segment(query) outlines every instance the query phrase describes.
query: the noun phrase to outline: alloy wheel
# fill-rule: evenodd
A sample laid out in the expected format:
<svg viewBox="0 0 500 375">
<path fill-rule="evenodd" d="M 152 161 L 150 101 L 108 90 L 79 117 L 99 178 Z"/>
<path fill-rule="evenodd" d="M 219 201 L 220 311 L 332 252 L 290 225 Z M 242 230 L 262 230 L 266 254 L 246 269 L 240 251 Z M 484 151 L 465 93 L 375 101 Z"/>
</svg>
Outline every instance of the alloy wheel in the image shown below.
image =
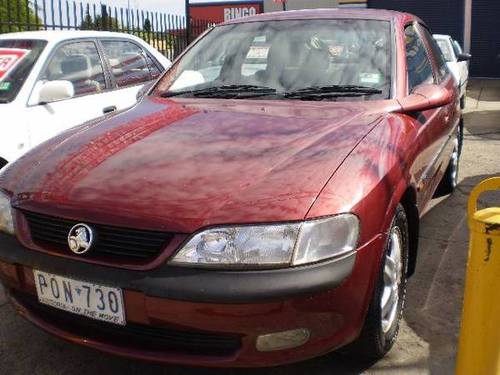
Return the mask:
<svg viewBox="0 0 500 375">
<path fill-rule="evenodd" d="M 451 176 L 450 174 L 452 187 L 454 188 L 457 186 L 458 182 L 459 157 L 459 153 L 458 140 L 455 140 L 455 145 L 454 150 L 452 154 L 450 162 L 451 170 Z"/>
<path fill-rule="evenodd" d="M 398 318 L 398 307 L 400 300 L 400 288 L 402 277 L 403 268 L 402 253 L 402 235 L 399 227 L 395 226 L 391 230 L 389 242 L 389 248 L 385 256 L 384 275 L 384 284 L 381 301 L 382 332 L 386 333 L 389 332 L 394 325 Z"/>
</svg>

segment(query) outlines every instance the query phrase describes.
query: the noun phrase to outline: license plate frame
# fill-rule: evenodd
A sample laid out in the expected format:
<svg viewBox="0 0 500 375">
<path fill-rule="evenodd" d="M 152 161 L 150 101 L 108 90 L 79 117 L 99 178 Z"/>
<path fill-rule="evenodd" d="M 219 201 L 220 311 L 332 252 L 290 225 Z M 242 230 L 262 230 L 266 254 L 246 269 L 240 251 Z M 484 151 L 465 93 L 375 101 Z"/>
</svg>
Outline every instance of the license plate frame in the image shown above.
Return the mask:
<svg viewBox="0 0 500 375">
<path fill-rule="evenodd" d="M 39 303 L 76 315 L 82 316 L 96 320 L 122 326 L 126 325 L 125 303 L 122 289 L 117 287 L 112 287 L 58 275 L 43 271 L 33 270 L 34 279 Z"/>
</svg>

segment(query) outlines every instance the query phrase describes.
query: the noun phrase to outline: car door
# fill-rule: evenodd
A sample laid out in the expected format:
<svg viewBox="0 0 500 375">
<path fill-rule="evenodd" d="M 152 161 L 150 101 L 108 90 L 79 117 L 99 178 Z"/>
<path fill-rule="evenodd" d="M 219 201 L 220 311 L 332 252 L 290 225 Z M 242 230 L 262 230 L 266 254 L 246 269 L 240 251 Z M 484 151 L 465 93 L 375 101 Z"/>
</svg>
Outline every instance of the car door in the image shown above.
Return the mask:
<svg viewBox="0 0 500 375">
<path fill-rule="evenodd" d="M 141 46 L 130 40 L 120 39 L 103 39 L 100 40 L 106 63 L 110 69 L 112 82 L 115 87 L 113 94 L 115 98 L 115 102 L 118 110 L 127 108 L 135 104 L 137 100 L 137 94 L 146 83 L 150 82 L 160 76 L 161 71 L 154 59 L 151 55 L 144 50 Z"/>
<path fill-rule="evenodd" d="M 417 131 L 416 147 L 418 148 L 416 161 L 413 167 L 418 188 L 417 203 L 422 210 L 432 197 L 442 175 L 443 147 L 446 143 L 449 131 L 449 115 L 450 109 L 446 106 L 413 114 Z M 434 65 L 430 45 L 425 40 L 423 28 L 419 29 L 416 23 L 405 27 L 405 32 L 408 91 L 409 95 L 421 85 L 442 84 L 445 77 L 451 78 L 449 70 L 438 72 Z M 444 67 L 447 66 L 443 58 Z"/>
<path fill-rule="evenodd" d="M 102 58 L 94 39 L 83 39 L 65 42 L 56 46 L 53 52 L 49 57 L 34 87 L 26 109 L 29 119 L 30 146 L 32 147 L 50 138 L 64 130 L 89 120 L 97 118 L 115 109 L 114 98 L 110 89 L 110 82 L 106 76 Z M 38 103 L 40 89 L 45 82 L 55 80 L 70 81 L 74 90 L 74 97 L 49 103 Z"/>
<path fill-rule="evenodd" d="M 439 171 L 437 181 L 438 185 L 450 162 L 451 156 L 455 147 L 457 148 L 457 152 L 460 152 L 463 133 L 463 128 L 459 128 L 462 115 L 460 104 L 461 93 L 459 87 L 458 90 L 453 80 L 453 76 L 447 65 L 443 54 L 436 41 L 426 26 L 420 24 L 420 29 L 423 37 L 426 41 L 433 62 L 438 84 L 453 93 L 453 100 L 447 105 L 441 108 L 443 115 L 443 120 L 439 125 L 440 134 L 443 143 L 437 153 Z"/>
</svg>

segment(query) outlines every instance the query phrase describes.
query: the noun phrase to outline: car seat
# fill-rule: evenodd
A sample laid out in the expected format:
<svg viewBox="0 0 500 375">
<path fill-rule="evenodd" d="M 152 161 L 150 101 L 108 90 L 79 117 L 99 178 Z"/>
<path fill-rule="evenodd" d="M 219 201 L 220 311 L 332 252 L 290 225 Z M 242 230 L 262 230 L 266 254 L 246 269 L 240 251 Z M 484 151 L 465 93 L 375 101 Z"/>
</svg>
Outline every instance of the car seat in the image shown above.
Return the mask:
<svg viewBox="0 0 500 375">
<path fill-rule="evenodd" d="M 79 54 L 76 55 L 65 56 L 61 63 L 61 75 L 60 79 L 71 81 L 73 84 L 75 89 L 75 93 L 97 92 L 101 92 L 101 83 L 93 79 L 94 77 L 101 73 L 93 74 L 93 71 L 90 57 Z"/>
</svg>

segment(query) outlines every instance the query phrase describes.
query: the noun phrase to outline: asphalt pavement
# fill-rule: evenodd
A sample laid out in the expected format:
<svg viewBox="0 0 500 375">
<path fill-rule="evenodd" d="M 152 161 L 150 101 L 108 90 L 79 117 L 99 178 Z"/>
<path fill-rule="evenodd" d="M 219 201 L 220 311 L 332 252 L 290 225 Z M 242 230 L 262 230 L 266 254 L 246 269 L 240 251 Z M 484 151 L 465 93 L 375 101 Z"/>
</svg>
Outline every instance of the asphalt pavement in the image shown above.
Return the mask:
<svg viewBox="0 0 500 375">
<path fill-rule="evenodd" d="M 456 192 L 452 195 L 435 201 L 422 220 L 420 238 L 420 248 L 416 274 L 409 282 L 407 305 L 401 332 L 396 345 L 386 358 L 370 366 L 362 366 L 337 354 L 332 354 L 302 363 L 269 369 L 239 370 L 217 370 L 153 365 L 105 355 L 95 351 L 69 344 L 45 334 L 16 315 L 7 300 L 4 292 L 0 286 L 0 374 L 90 374 L 117 374 L 220 375 L 271 375 L 390 374 L 453 374 L 459 330 L 464 280 L 468 246 L 468 233 L 466 217 L 466 203 L 471 189 L 485 178 L 500 174 L 500 81 L 472 81 L 469 86 L 467 105 L 464 115 L 466 132 L 460 172 L 460 182 Z M 500 206 L 500 195 L 488 194 L 481 198 L 483 205 Z"/>
</svg>

